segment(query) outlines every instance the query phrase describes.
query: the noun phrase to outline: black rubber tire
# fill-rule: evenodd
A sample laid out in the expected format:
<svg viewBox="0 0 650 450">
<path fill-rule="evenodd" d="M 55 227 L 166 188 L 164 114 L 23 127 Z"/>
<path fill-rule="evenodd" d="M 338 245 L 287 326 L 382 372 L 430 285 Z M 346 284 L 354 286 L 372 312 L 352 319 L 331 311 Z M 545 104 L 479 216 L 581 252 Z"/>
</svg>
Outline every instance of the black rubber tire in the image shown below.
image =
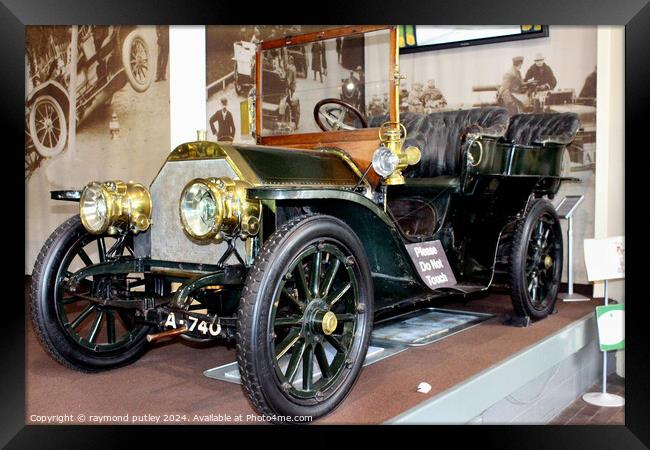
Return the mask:
<svg viewBox="0 0 650 450">
<path fill-rule="evenodd" d="M 367 351 L 373 320 L 373 288 L 370 269 L 362 244 L 351 228 L 337 218 L 324 215 L 303 215 L 292 219 L 272 234 L 265 244 L 249 274 L 243 291 L 238 313 L 236 343 L 238 364 L 244 390 L 258 412 L 274 423 L 282 423 L 306 421 L 303 417 L 308 416 L 313 420 L 323 416 L 335 409 L 349 393 L 361 370 Z M 358 280 L 360 296 L 366 307 L 359 320 L 363 320 L 364 330 L 356 355 L 351 355 L 352 361 L 348 371 L 341 375 L 343 381 L 321 401 L 312 400 L 310 405 L 301 404 L 289 398 L 289 394 L 283 391 L 275 372 L 269 349 L 267 329 L 271 307 L 272 297 L 268 292 L 273 290 L 283 275 L 283 270 L 300 251 L 322 238 L 335 239 L 347 247 L 353 255 L 361 276 Z"/>
<path fill-rule="evenodd" d="M 542 319 L 549 315 L 554 310 L 562 274 L 563 254 L 562 232 L 559 219 L 553 205 L 547 200 L 535 199 L 530 204 L 524 216 L 516 226 L 513 234 L 510 258 L 510 268 L 509 272 L 511 297 L 514 310 L 520 316 L 526 316 L 536 320 Z M 555 234 L 555 242 L 553 252 L 553 264 L 552 277 L 547 295 L 543 298 L 549 299 L 543 308 L 538 308 L 534 306 L 527 288 L 526 273 L 526 261 L 529 243 L 535 225 L 542 215 L 548 215 L 553 221 L 552 227 Z"/>
<path fill-rule="evenodd" d="M 147 347 L 146 335 L 151 331 L 151 327 L 145 326 L 137 333 L 130 345 L 112 352 L 98 353 L 80 346 L 67 335 L 58 317 L 54 303 L 54 285 L 57 272 L 68 249 L 81 237 L 88 233 L 83 226 L 78 214 L 64 222 L 52 233 L 43 246 L 37 258 L 33 272 L 30 289 L 30 302 L 33 327 L 37 337 L 46 351 L 55 360 L 64 366 L 84 372 L 94 372 L 111 369 L 129 364 L 138 359 L 145 351 Z"/>
</svg>

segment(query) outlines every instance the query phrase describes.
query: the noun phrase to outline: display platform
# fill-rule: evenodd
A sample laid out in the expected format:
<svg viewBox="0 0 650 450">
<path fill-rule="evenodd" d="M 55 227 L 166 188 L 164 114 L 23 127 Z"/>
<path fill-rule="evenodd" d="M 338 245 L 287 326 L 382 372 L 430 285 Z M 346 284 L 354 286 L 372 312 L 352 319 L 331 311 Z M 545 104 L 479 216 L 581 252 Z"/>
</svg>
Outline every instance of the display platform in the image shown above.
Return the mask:
<svg viewBox="0 0 650 450">
<path fill-rule="evenodd" d="M 396 316 L 375 326 L 372 333 L 371 340 L 364 363 L 364 367 L 399 353 L 411 346 L 426 345 L 468 329 L 492 317 L 492 314 L 434 308 L 425 308 Z M 204 371 L 204 376 L 217 380 L 241 384 L 241 379 L 236 361 Z M 327 358 L 330 364 L 335 355 L 333 349 L 325 348 Z M 320 375 L 320 369 L 318 363 L 314 361 L 314 376 Z M 299 374 L 293 384 L 297 385 L 302 384 L 302 378 Z M 287 360 L 281 368 L 286 371 Z"/>
<path fill-rule="evenodd" d="M 595 330 L 589 326 L 597 301 L 570 303 L 558 302 L 558 313 L 527 328 L 518 328 L 502 325 L 506 315 L 512 311 L 509 296 L 493 294 L 467 303 L 458 301 L 435 305 L 442 308 L 494 314 L 491 318 L 474 327 L 428 345 L 412 347 L 364 368 L 351 393 L 338 409 L 317 423 L 466 423 L 510 395 L 520 401 L 525 397 L 516 391 L 532 380 L 538 379 L 560 362 L 589 349 L 596 339 Z M 88 415 L 102 416 L 103 423 L 257 423 L 255 412 L 238 384 L 217 382 L 202 375 L 205 370 L 232 362 L 236 358 L 233 346 L 193 344 L 180 340 L 159 343 L 132 365 L 103 373 L 85 374 L 60 366 L 42 351 L 28 323 L 26 391 L 26 423 L 42 423 L 40 417 L 65 413 L 74 417 L 69 423 L 88 423 Z M 417 393 L 417 387 L 422 380 L 433 386 L 428 394 Z M 240 415 L 244 420 L 234 422 L 233 418 Z M 82 414 L 87 418 L 82 422 L 76 418 Z"/>
</svg>

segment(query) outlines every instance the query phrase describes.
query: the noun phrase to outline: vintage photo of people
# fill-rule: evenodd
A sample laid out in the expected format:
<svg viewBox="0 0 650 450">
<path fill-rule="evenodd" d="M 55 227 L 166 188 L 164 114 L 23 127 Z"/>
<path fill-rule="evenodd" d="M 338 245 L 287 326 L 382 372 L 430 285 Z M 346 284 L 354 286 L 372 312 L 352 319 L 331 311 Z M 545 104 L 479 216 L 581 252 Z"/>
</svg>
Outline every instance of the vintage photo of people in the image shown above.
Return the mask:
<svg viewBox="0 0 650 450">
<path fill-rule="evenodd" d="M 375 95 L 373 108 L 369 107 L 366 96 L 364 38 L 360 35 L 352 35 L 283 48 L 264 51 L 262 57 L 262 132 L 268 134 L 302 133 L 319 131 L 317 124 L 311 117 L 318 102 L 327 97 L 349 102 L 364 116 L 370 108 L 376 114 L 385 113 L 387 109 L 387 95 Z M 276 38 L 323 30 L 324 26 L 210 26 L 206 27 L 207 115 L 209 139 L 243 142 L 253 142 L 247 108 L 249 97 L 254 97 L 256 44 L 262 39 L 269 40 Z M 337 110 L 340 106 L 331 105 L 325 112 Z M 352 126 L 354 117 L 344 119 Z M 388 68 L 382 78 L 387 79 Z"/>
</svg>

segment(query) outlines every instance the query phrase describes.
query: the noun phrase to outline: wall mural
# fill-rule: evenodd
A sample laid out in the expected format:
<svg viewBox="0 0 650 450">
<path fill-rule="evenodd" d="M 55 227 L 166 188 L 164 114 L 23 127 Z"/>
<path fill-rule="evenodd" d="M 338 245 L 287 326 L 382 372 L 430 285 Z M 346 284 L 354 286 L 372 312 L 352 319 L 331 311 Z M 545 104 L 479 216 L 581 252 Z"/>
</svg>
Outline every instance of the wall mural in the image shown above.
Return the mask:
<svg viewBox="0 0 650 450">
<path fill-rule="evenodd" d="M 256 44 L 262 40 L 266 40 L 321 30 L 328 27 L 315 25 L 276 25 L 272 26 L 256 25 L 233 25 L 229 26 L 206 26 L 207 131 L 209 139 L 242 142 L 253 142 L 246 124 L 241 118 L 248 116 L 246 103 L 248 96 L 255 84 L 255 58 Z M 337 57 L 335 42 L 330 45 L 296 47 L 282 54 L 275 52 L 269 52 L 265 59 L 265 70 L 269 84 L 274 74 L 276 90 L 284 91 L 285 99 L 289 92 L 295 93 L 296 87 L 311 83 L 317 85 L 328 84 L 333 80 L 332 65 Z M 290 123 L 294 130 L 300 126 L 300 120 L 296 126 L 296 109 L 291 119 L 282 122 Z M 328 61 L 330 69 L 328 73 Z"/>
<path fill-rule="evenodd" d="M 81 188 L 90 180 L 130 179 L 149 184 L 159 168 L 150 161 L 161 161 L 170 149 L 168 62 L 169 48 L 169 26 L 106 26 L 80 25 L 76 26 L 26 26 L 25 163 L 27 238 L 25 272 L 31 273 L 37 253 L 43 243 L 58 224 L 77 212 L 77 204 L 51 201 L 49 190 Z"/>
</svg>

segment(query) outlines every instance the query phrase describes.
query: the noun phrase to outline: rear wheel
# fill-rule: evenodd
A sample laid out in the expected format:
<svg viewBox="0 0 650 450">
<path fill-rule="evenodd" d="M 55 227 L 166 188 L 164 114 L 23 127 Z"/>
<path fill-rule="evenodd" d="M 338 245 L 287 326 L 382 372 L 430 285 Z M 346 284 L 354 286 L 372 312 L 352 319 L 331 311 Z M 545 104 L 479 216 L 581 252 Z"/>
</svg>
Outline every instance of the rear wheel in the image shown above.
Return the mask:
<svg viewBox="0 0 650 450">
<path fill-rule="evenodd" d="M 517 314 L 535 319 L 542 319 L 553 311 L 556 300 L 562 273 L 563 253 L 562 232 L 558 216 L 552 204 L 546 200 L 535 200 L 529 208 L 526 214 L 517 226 L 514 233 L 510 259 L 510 283 L 513 306 Z"/>
<path fill-rule="evenodd" d="M 33 326 L 38 338 L 47 352 L 61 364 L 82 371 L 98 371 L 128 364 L 141 356 L 147 343 L 145 338 L 152 328 L 137 321 L 134 309 L 116 308 L 100 304 L 87 298 L 109 298 L 117 293 L 122 297 L 143 295 L 143 291 L 163 293 L 163 282 L 146 276 L 109 275 L 89 277 L 81 281 L 75 292 L 68 291 L 65 283 L 73 273 L 92 264 L 131 254 L 132 244 L 128 236 L 121 244 L 116 238 L 102 235 L 92 235 L 85 230 L 78 216 L 74 216 L 57 228 L 42 248 L 34 268 L 30 293 Z"/>
<path fill-rule="evenodd" d="M 250 273 L 242 296 L 238 317 L 237 348 L 239 369 L 245 391 L 259 412 L 269 416 L 289 416 L 291 421 L 306 421 L 323 416 L 337 407 L 349 392 L 359 373 L 366 355 L 373 316 L 370 270 L 360 241 L 348 226 L 332 216 L 313 215 L 299 217 L 287 223 L 270 237 Z"/>
</svg>

